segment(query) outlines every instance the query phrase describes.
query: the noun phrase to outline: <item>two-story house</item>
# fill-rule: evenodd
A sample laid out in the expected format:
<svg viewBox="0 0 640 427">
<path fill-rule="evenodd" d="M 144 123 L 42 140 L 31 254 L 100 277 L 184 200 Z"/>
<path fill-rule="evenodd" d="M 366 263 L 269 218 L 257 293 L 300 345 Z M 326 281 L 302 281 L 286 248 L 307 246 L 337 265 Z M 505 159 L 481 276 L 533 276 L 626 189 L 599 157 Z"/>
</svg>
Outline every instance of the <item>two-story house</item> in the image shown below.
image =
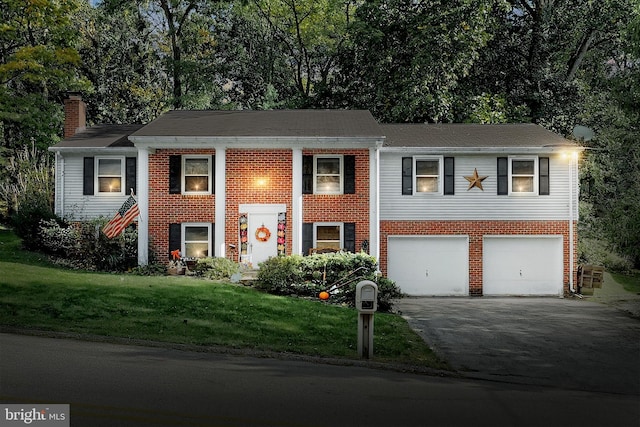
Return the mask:
<svg viewBox="0 0 640 427">
<path fill-rule="evenodd" d="M 150 246 L 162 260 L 178 249 L 187 257 L 217 256 L 255 265 L 277 254 L 306 254 L 323 249 L 363 250 L 377 257 L 382 272 L 397 282 L 406 293 L 417 295 L 561 295 L 574 289 L 577 207 L 577 154 L 579 146 L 536 125 L 379 125 L 367 111 L 335 110 L 215 111 L 170 111 L 145 126 L 104 125 L 83 129 L 84 104 L 78 96 L 65 102 L 66 118 L 65 139 L 50 149 L 56 153 L 56 213 L 73 221 L 113 215 L 133 188 L 138 201 L 139 263 L 146 264 Z"/>
</svg>

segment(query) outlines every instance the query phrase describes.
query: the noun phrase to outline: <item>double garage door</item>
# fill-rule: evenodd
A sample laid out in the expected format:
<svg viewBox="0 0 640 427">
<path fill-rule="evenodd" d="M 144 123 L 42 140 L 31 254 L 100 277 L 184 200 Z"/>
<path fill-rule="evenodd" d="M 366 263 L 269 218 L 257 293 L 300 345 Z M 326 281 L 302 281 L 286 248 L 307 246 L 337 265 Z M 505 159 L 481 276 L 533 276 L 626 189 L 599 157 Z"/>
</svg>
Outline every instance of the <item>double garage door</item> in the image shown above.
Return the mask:
<svg viewBox="0 0 640 427">
<path fill-rule="evenodd" d="M 561 295 L 563 290 L 563 242 L 561 236 L 484 236 L 483 241 L 482 262 L 483 272 L 483 295 Z M 397 283 L 405 294 L 418 296 L 442 296 L 469 295 L 469 236 L 393 236 L 388 238 L 388 276 Z"/>
</svg>

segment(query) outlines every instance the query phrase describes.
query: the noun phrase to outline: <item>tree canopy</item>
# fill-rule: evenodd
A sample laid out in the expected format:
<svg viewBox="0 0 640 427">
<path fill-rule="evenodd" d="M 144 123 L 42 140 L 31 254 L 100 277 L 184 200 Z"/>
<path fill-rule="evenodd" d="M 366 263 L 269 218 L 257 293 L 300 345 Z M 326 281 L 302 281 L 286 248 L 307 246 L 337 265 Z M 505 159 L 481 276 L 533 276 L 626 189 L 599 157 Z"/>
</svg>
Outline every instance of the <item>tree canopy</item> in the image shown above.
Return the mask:
<svg viewBox="0 0 640 427">
<path fill-rule="evenodd" d="M 470 122 L 483 123 L 534 122 L 570 138 L 575 125 L 590 127 L 596 136 L 585 144 L 588 149 L 583 160 L 583 203 L 594 208 L 586 210 L 601 234 L 640 266 L 639 136 L 640 86 L 640 5 L 631 0 L 197 0 L 4 0 L 0 5 L 0 163 L 6 165 L 27 147 L 37 163 L 47 147 L 59 140 L 62 132 L 62 101 L 66 91 L 81 91 L 88 102 L 88 123 L 146 123 L 168 109 L 366 108 L 382 122 Z M 15 178 L 1 171 L 4 185 Z"/>
</svg>

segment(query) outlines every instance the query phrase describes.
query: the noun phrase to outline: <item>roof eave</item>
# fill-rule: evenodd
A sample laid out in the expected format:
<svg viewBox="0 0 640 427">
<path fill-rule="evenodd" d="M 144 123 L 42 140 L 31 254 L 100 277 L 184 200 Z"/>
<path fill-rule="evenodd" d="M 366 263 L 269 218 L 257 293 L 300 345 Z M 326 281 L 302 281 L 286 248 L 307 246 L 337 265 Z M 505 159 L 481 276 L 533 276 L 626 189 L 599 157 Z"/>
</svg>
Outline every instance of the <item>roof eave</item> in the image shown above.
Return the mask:
<svg viewBox="0 0 640 427">
<path fill-rule="evenodd" d="M 448 153 L 469 154 L 492 153 L 549 153 L 571 151 L 583 151 L 584 147 L 570 144 L 565 145 L 542 146 L 532 147 L 521 146 L 479 147 L 418 147 L 414 146 L 392 147 L 381 147 L 380 152 L 403 153 Z"/>
<path fill-rule="evenodd" d="M 282 149 L 299 148 L 306 148 L 317 144 L 322 147 L 341 148 L 367 148 L 371 147 L 376 148 L 381 147 L 384 141 L 384 136 L 337 136 L 333 137 L 321 136 L 215 136 L 139 136 L 133 135 L 128 138 L 137 147 L 142 148 L 161 149 L 218 147 L 247 149 L 254 148 L 278 148 Z"/>
</svg>

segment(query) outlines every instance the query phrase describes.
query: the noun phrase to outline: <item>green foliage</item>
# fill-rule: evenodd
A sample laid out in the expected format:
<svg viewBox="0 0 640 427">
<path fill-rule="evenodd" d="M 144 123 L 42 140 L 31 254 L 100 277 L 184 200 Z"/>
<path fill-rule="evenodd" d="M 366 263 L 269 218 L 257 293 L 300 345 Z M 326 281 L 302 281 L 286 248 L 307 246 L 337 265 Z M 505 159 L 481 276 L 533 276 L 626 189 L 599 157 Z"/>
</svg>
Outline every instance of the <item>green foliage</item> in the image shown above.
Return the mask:
<svg viewBox="0 0 640 427">
<path fill-rule="evenodd" d="M 88 222 L 67 224 L 55 220 L 41 221 L 39 225 L 39 232 L 34 240 L 37 244 L 36 248 L 47 254 L 52 255 L 56 263 L 70 268 L 103 271 L 126 271 L 137 266 L 137 230 L 128 227 L 120 236 L 109 240 L 101 231 L 106 222 L 105 218 Z"/>
<path fill-rule="evenodd" d="M 43 200 L 40 194 L 27 193 L 29 194 L 23 194 L 19 210 L 11 216 L 11 221 L 17 235 L 22 239 L 24 247 L 29 250 L 37 250 L 40 246 L 40 237 L 39 239 L 40 223 L 43 220 L 51 220 L 56 218 L 51 209 L 47 200 Z"/>
<path fill-rule="evenodd" d="M 196 275 L 215 280 L 227 279 L 231 278 L 234 274 L 239 272 L 239 265 L 228 258 L 218 257 L 214 258 L 209 257 L 198 259 L 195 268 Z"/>
<path fill-rule="evenodd" d="M 505 2 L 495 0 L 449 2 L 445 8 L 437 1 L 407 2 L 403 0 L 377 0 L 360 4 L 349 32 L 349 42 L 340 56 L 340 79 L 343 101 L 352 107 L 369 108 L 375 117 L 386 122 L 429 122 L 452 121 L 456 98 L 456 88 L 460 79 L 469 74 L 482 49 L 490 38 L 492 25 L 499 15 L 491 12 L 494 8 L 499 10 Z"/>
<path fill-rule="evenodd" d="M 358 282 L 362 280 L 369 280 L 377 282 L 379 291 L 378 296 L 378 311 L 390 311 L 392 307 L 392 300 L 402 296 L 400 291 L 394 282 L 377 274 L 377 263 L 374 257 L 363 253 L 356 254 L 340 252 L 329 254 L 319 254 L 303 257 L 298 255 L 274 257 L 260 264 L 256 287 L 271 293 L 286 295 L 292 294 L 309 297 L 317 297 L 318 293 L 325 290 L 331 294 L 331 302 L 351 306 L 355 305 L 355 289 Z"/>
</svg>

